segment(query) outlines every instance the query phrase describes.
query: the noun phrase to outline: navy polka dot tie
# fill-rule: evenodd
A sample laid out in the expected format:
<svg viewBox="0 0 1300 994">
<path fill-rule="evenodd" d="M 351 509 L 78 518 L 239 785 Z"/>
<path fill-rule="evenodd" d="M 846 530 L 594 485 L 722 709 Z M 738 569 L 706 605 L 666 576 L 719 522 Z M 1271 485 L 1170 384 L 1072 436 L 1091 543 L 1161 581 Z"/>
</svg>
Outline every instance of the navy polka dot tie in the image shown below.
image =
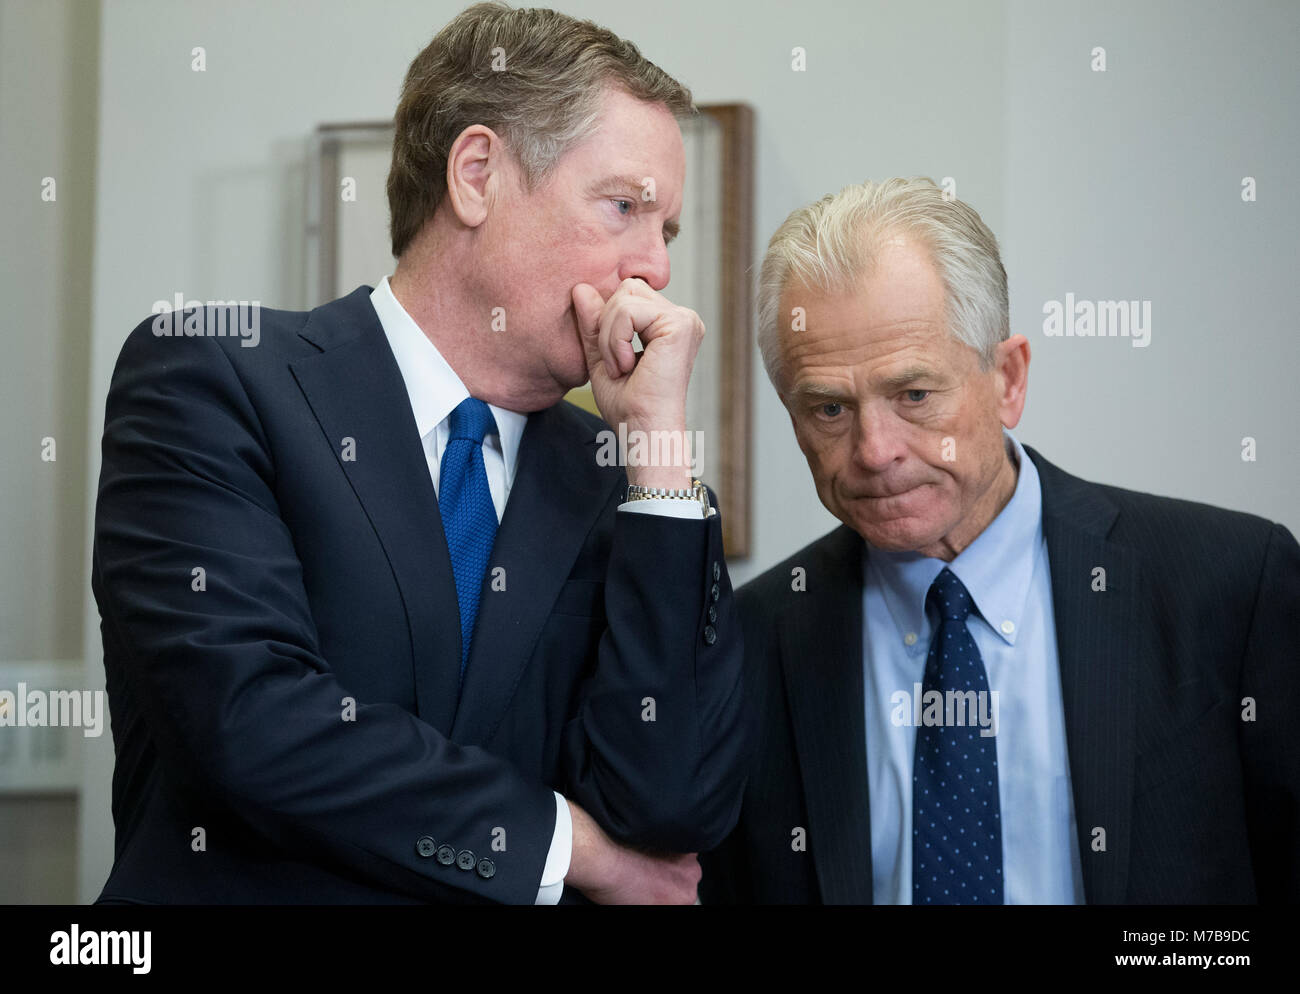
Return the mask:
<svg viewBox="0 0 1300 994">
<path fill-rule="evenodd" d="M 922 720 L 916 734 L 913 786 L 912 879 L 913 905 L 960 904 L 999 905 L 1003 903 L 1002 856 L 996 737 L 980 735 L 978 700 L 987 700 L 989 689 L 985 666 L 965 622 L 973 607 L 972 597 L 955 574 L 945 567 L 931 586 L 927 600 L 940 619 L 929 649 L 922 690 Z M 925 708 L 936 699 L 930 692 L 938 690 L 944 703 L 938 710 Z M 990 700 L 984 713 L 993 713 Z M 942 719 L 937 723 L 928 723 L 937 715 Z"/>
<path fill-rule="evenodd" d="M 463 678 L 480 601 L 482 582 L 497 530 L 498 522 L 487 480 L 481 444 L 486 435 L 498 431 L 488 404 L 471 396 L 460 403 L 450 415 L 450 436 L 441 458 L 438 503 L 451 560 L 459 608 L 462 641 L 461 674 Z"/>
</svg>

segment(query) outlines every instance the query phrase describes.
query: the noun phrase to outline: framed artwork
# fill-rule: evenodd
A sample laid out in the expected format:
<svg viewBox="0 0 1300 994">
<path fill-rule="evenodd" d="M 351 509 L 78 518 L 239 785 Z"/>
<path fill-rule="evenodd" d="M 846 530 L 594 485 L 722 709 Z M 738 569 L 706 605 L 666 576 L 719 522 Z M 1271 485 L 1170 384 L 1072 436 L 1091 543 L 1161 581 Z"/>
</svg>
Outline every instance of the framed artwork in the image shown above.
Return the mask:
<svg viewBox="0 0 1300 994">
<path fill-rule="evenodd" d="M 695 474 L 715 490 L 723 517 L 724 543 L 729 559 L 746 557 L 750 541 L 752 295 L 750 277 L 753 231 L 753 112 L 744 104 L 700 105 L 700 114 L 681 123 L 687 166 L 680 234 L 669 247 L 672 275 L 665 295 L 699 313 L 707 328 L 688 391 L 687 415 Z M 390 250 L 386 183 L 391 159 L 392 121 L 321 125 L 313 137 L 308 201 L 306 307 L 312 307 L 345 294 L 362 284 L 373 286 L 396 266 Z M 598 414 L 589 386 L 571 392 L 567 399 Z"/>
</svg>

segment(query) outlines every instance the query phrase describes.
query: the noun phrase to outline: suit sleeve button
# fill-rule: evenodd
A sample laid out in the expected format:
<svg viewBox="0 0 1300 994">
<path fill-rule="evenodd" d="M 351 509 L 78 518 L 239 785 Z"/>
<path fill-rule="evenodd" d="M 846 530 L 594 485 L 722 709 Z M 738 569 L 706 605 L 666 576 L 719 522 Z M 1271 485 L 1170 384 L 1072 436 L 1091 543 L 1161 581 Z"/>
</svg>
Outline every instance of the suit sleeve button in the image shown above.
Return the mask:
<svg viewBox="0 0 1300 994">
<path fill-rule="evenodd" d="M 483 858 L 477 862 L 476 871 L 481 878 L 485 879 L 491 879 L 495 874 L 495 864 L 491 859 Z"/>
<path fill-rule="evenodd" d="M 438 848 L 436 855 L 438 863 L 445 866 L 449 866 L 455 861 L 456 857 L 455 851 L 451 846 L 444 844 Z"/>
<path fill-rule="evenodd" d="M 704 642 L 708 645 L 713 645 L 716 641 L 716 630 L 710 625 L 704 628 L 703 633 Z"/>
<path fill-rule="evenodd" d="M 709 605 L 707 613 L 708 620 L 711 625 L 717 621 L 717 611 L 715 606 Z"/>
<path fill-rule="evenodd" d="M 468 871 L 474 869 L 477 861 L 475 856 L 470 850 L 461 850 L 456 857 L 456 864 L 459 869 Z"/>
<path fill-rule="evenodd" d="M 424 836 L 417 840 L 416 849 L 419 856 L 426 858 L 433 856 L 437 848 L 435 840 L 429 836 Z"/>
<path fill-rule="evenodd" d="M 712 585 L 710 593 L 711 598 L 715 603 L 720 599 L 720 586 L 716 582 Z"/>
<path fill-rule="evenodd" d="M 720 564 L 715 560 L 712 565 L 712 576 L 714 581 L 719 581 L 721 572 Z"/>
</svg>

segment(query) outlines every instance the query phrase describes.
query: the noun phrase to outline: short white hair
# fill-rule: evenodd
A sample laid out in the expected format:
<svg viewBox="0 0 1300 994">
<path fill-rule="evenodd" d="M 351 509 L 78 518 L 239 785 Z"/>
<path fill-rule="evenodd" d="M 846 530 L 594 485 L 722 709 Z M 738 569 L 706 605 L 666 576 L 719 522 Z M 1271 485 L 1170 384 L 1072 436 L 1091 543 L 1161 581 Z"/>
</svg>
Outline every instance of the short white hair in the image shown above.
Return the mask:
<svg viewBox="0 0 1300 994">
<path fill-rule="evenodd" d="M 847 292 L 858 284 L 884 243 L 892 236 L 911 236 L 927 249 L 945 289 L 945 311 L 949 332 L 979 353 L 982 369 L 992 368 L 997 344 L 1010 336 L 1007 280 L 995 237 L 972 207 L 947 195 L 927 177 L 857 183 L 792 212 L 772 236 L 760 272 L 758 291 L 758 343 L 767 375 L 779 392 L 782 361 L 778 326 L 781 296 L 791 286 L 829 293 Z"/>
</svg>

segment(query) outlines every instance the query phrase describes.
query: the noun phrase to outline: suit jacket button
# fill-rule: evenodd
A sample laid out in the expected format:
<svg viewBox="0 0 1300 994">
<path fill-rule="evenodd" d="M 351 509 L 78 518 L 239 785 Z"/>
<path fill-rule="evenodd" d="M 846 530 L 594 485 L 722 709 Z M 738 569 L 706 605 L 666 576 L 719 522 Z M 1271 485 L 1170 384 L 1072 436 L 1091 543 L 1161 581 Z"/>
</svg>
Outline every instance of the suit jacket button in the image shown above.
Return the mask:
<svg viewBox="0 0 1300 994">
<path fill-rule="evenodd" d="M 704 628 L 703 633 L 704 642 L 708 645 L 713 645 L 716 641 L 716 630 L 710 625 Z"/>
<path fill-rule="evenodd" d="M 476 871 L 481 878 L 485 879 L 491 879 L 495 873 L 495 864 L 491 859 L 483 858 L 477 862 Z"/>
<path fill-rule="evenodd" d="M 424 836 L 417 840 L 416 847 L 418 855 L 424 858 L 428 858 L 433 856 L 437 847 L 436 842 L 431 836 Z"/>
<path fill-rule="evenodd" d="M 720 599 L 720 586 L 716 582 L 712 585 L 710 593 L 711 598 L 715 603 Z"/>
<path fill-rule="evenodd" d="M 456 865 L 462 870 L 473 870 L 476 864 L 476 857 L 470 850 L 461 850 L 456 857 Z"/>
<path fill-rule="evenodd" d="M 456 859 L 456 855 L 455 851 L 451 846 L 444 844 L 438 848 L 436 855 L 438 863 L 445 866 L 451 865 Z"/>
<path fill-rule="evenodd" d="M 715 623 L 717 619 L 717 611 L 715 606 L 709 605 L 707 613 L 708 620 L 710 624 Z"/>
<path fill-rule="evenodd" d="M 713 580 L 718 581 L 720 578 L 720 564 L 715 560 L 712 565 L 712 574 Z"/>
</svg>

